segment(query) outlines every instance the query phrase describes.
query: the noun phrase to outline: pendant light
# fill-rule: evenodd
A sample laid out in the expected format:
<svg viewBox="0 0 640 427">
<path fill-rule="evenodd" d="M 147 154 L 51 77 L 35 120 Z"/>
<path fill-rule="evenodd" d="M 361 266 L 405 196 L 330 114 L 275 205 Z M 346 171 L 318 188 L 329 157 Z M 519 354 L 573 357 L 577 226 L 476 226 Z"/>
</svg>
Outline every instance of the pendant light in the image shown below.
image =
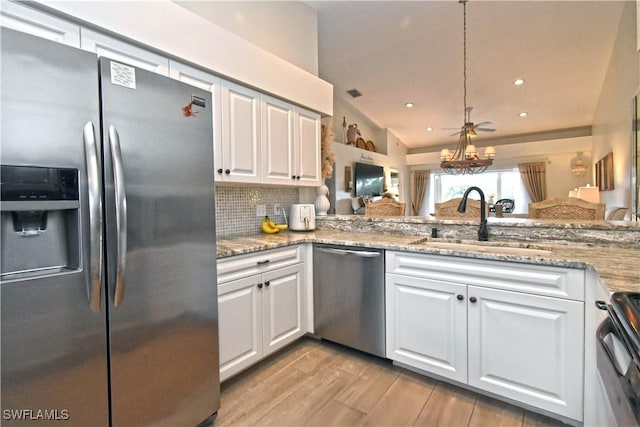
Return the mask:
<svg viewBox="0 0 640 427">
<path fill-rule="evenodd" d="M 484 172 L 493 162 L 496 152 L 495 148 L 491 146 L 486 147 L 484 153 L 484 158 L 481 158 L 475 145 L 471 142 L 471 138 L 476 136 L 476 128 L 480 125 L 475 125 L 471 121 L 470 114 L 473 107 L 467 107 L 467 54 L 466 31 L 466 4 L 468 0 L 458 0 L 463 6 L 463 26 L 464 80 L 464 124 L 459 133 L 459 139 L 457 147 L 453 153 L 448 149 L 444 149 L 440 151 L 441 167 L 446 173 L 455 175 L 460 174 L 475 174 Z M 493 129 L 486 129 L 492 132 Z"/>
</svg>

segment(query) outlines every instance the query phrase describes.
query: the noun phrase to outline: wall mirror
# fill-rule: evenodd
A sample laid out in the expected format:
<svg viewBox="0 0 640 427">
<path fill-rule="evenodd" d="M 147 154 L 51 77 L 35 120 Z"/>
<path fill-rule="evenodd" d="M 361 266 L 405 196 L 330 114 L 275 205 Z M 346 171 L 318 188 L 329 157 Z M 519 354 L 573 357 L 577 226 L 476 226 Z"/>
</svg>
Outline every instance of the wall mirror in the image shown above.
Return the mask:
<svg viewBox="0 0 640 427">
<path fill-rule="evenodd" d="M 614 153 L 610 152 L 596 163 L 595 166 L 596 184 L 599 188 L 600 191 L 614 190 L 613 159 L 613 154 Z"/>
</svg>

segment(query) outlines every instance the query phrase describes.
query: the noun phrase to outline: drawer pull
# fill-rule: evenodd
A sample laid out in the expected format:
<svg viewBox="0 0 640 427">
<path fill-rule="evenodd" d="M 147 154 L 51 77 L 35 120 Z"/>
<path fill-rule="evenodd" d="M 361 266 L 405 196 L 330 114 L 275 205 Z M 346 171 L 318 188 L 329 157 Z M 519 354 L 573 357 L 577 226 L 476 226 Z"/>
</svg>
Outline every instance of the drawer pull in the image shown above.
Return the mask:
<svg viewBox="0 0 640 427">
<path fill-rule="evenodd" d="M 258 260 L 257 265 L 262 265 L 267 264 L 271 261 L 269 260 L 262 260 L 264 261 L 259 261 Z"/>
</svg>

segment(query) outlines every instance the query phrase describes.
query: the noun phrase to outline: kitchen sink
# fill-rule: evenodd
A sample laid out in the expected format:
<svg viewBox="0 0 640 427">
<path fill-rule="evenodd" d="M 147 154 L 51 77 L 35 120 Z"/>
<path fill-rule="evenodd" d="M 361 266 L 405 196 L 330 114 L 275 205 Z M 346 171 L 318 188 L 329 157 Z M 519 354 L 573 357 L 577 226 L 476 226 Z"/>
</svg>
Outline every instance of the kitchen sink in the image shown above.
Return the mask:
<svg viewBox="0 0 640 427">
<path fill-rule="evenodd" d="M 521 256 L 538 257 L 547 257 L 552 255 L 552 251 L 530 243 L 495 241 L 481 241 L 454 239 L 442 239 L 426 237 L 409 242 L 409 245 L 430 248 L 487 253 Z"/>
</svg>

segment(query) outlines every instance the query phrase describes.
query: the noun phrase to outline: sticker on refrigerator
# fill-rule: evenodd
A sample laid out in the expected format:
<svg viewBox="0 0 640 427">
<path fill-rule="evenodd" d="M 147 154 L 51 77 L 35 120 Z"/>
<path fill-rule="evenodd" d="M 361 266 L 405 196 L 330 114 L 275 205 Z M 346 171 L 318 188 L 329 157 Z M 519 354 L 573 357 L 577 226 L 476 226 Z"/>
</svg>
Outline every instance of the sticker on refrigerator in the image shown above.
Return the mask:
<svg viewBox="0 0 640 427">
<path fill-rule="evenodd" d="M 136 85 L 135 68 L 112 61 L 110 62 L 111 80 L 112 84 L 118 85 L 132 89 L 136 89 Z"/>
</svg>

